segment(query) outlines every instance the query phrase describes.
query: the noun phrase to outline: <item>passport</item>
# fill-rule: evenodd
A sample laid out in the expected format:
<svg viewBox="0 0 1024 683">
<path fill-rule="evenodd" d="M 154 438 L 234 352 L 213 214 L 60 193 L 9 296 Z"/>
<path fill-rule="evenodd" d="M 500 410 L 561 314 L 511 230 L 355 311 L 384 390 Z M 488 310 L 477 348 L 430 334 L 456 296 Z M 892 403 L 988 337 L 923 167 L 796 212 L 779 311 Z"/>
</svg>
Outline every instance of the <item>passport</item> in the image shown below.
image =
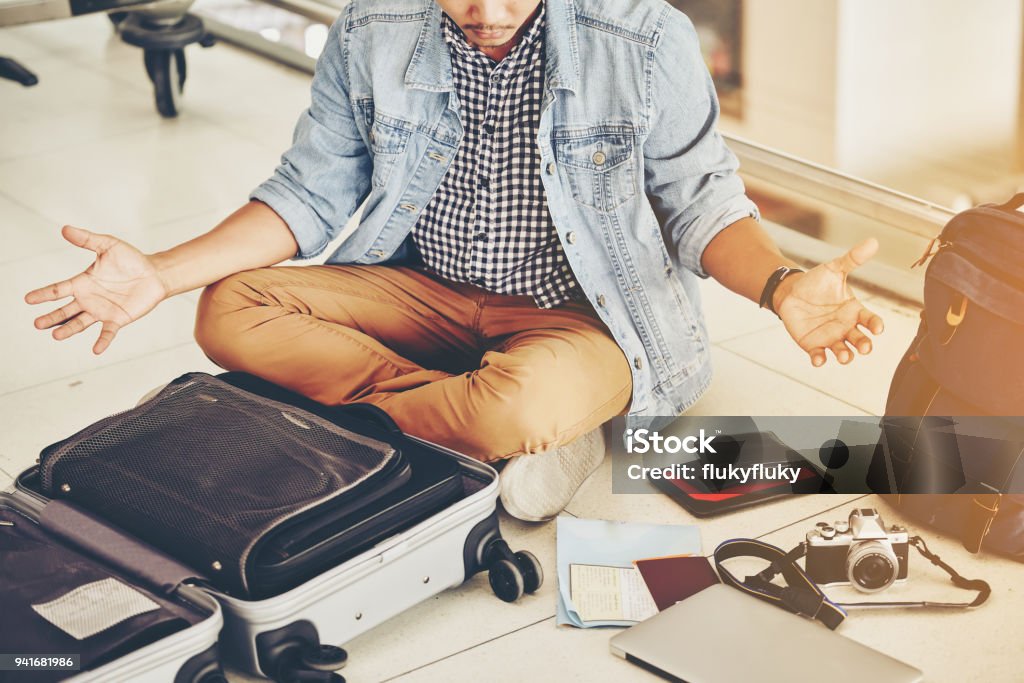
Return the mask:
<svg viewBox="0 0 1024 683">
<path fill-rule="evenodd" d="M 641 575 L 659 611 L 663 610 L 688 597 L 720 581 L 708 559 L 702 556 L 670 556 L 665 557 L 635 560 L 634 564 Z"/>
</svg>

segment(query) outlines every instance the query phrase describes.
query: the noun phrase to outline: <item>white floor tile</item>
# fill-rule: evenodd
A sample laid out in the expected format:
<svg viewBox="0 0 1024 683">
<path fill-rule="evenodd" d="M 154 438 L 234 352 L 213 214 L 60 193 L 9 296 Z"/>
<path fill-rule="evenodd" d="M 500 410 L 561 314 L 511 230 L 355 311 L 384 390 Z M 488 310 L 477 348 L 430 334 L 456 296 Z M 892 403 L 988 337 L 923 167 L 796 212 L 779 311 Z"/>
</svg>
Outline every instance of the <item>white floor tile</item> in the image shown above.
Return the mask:
<svg viewBox="0 0 1024 683">
<path fill-rule="evenodd" d="M 766 366 L 747 359 L 717 345 L 712 351 L 713 375 L 712 384 L 702 398 L 688 411 L 686 415 L 730 416 L 741 415 L 758 416 L 781 415 L 826 415 L 843 416 L 864 414 L 861 409 L 784 375 Z M 785 340 L 770 339 L 770 343 L 777 346 Z M 774 351 L 778 356 L 779 348 L 766 349 L 766 354 Z"/>
<path fill-rule="evenodd" d="M 550 681 L 588 683 L 633 681 L 653 683 L 662 679 L 641 669 L 610 653 L 608 641 L 620 629 L 574 629 L 556 626 L 552 618 L 481 645 L 468 651 L 392 679 L 402 683 L 448 683 L 456 681 L 485 680 L 491 683 L 520 683 L 524 681 Z"/>
<path fill-rule="evenodd" d="M 122 329 L 109 349 L 98 357 L 90 351 L 99 333 L 98 324 L 65 341 L 53 341 L 49 331 L 37 330 L 33 325 L 33 319 L 69 301 L 31 306 L 25 303 L 22 296 L 29 291 L 70 277 L 82 271 L 92 262 L 88 252 L 69 246 L 68 250 L 47 253 L 31 258 L 0 265 L 0 280 L 6 284 L 0 292 L 0 310 L 5 311 L 6 323 L 3 355 L 0 359 L 0 395 L 149 354 L 192 342 L 196 301 L 181 297 L 164 302 L 141 320 Z"/>
<path fill-rule="evenodd" d="M 42 56 L 55 57 L 87 64 L 94 64 L 136 53 L 138 49 L 125 43 L 116 35 L 108 18 L 103 12 L 79 17 L 21 25 L 3 29 L 0 33 L 3 42 L 11 41 L 12 56 L 31 68 L 31 59 Z M 24 52 L 26 45 L 34 49 L 36 54 Z"/>
<path fill-rule="evenodd" d="M 17 203 L 0 192 L 0 224 L 4 238 L 4 248 L 0 254 L 0 264 L 21 260 L 63 248 L 68 243 L 59 235 L 60 225 Z"/>
<path fill-rule="evenodd" d="M 919 320 L 917 311 L 877 298 L 867 302 L 868 307 L 882 317 L 885 323 L 885 331 L 874 340 L 872 353 L 866 356 L 857 355 L 852 363 L 842 367 L 830 354 L 825 366 L 818 368 L 812 366 L 807 355 L 791 339 L 782 327 L 746 335 L 721 343 L 725 349 L 796 380 L 821 392 L 872 414 L 882 414 L 893 371 L 917 331 Z"/>
<path fill-rule="evenodd" d="M 161 121 L 147 92 L 128 88 L 114 79 L 75 62 L 59 58 L 49 58 L 25 63 L 39 78 L 39 83 L 31 88 L 15 87 L 9 83 L 2 83 L 4 104 L 0 112 L 0 161 L 14 159 L 45 152 L 56 152 L 66 159 L 75 156 L 74 145 L 159 126 Z"/>
<path fill-rule="evenodd" d="M 163 121 L 157 127 L 74 146 L 73 154 L 54 152 L 0 163 L 0 181 L 6 194 L 51 220 L 113 233 L 185 217 L 225 206 L 239 206 L 247 200 L 250 191 L 273 172 L 279 155 L 202 120 L 183 118 Z"/>
<path fill-rule="evenodd" d="M 0 42 L 3 46 L 4 56 L 16 60 L 31 71 L 35 70 L 35 62 L 54 58 L 53 52 L 47 49 L 45 45 L 34 43 L 27 29 L 40 24 L 31 24 L 0 28 Z M 23 87 L 13 82 L 4 81 L 0 84 L 5 86 L 0 92 L 9 93 L 15 89 Z"/>
</svg>

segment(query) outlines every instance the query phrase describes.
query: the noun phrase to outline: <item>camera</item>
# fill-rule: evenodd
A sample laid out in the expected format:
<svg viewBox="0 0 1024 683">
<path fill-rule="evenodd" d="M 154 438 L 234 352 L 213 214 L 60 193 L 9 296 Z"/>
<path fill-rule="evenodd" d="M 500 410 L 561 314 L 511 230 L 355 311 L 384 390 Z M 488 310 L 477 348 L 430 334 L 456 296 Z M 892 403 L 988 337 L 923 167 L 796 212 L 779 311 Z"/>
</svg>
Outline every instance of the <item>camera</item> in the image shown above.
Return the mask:
<svg viewBox="0 0 1024 683">
<path fill-rule="evenodd" d="M 908 575 L 909 535 L 905 528 L 898 526 L 886 527 L 877 510 L 866 508 L 852 510 L 847 521 L 830 524 L 821 521 L 806 536 L 805 570 L 808 576 L 819 585 L 849 584 L 864 593 L 873 593 L 886 589 L 897 581 L 905 581 Z"/>
</svg>

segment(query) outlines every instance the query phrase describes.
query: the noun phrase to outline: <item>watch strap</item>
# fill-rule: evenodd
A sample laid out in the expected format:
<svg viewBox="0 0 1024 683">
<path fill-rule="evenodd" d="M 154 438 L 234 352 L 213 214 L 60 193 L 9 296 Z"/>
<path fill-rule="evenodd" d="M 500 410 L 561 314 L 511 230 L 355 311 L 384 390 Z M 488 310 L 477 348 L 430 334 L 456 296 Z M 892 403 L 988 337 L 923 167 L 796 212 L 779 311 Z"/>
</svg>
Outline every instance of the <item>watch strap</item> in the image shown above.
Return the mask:
<svg viewBox="0 0 1024 683">
<path fill-rule="evenodd" d="M 786 277 L 798 273 L 805 272 L 801 269 L 782 266 L 775 270 L 768 279 L 761 294 L 759 306 L 762 308 L 766 308 L 777 315 L 779 315 L 774 306 L 774 296 L 778 287 Z"/>
</svg>

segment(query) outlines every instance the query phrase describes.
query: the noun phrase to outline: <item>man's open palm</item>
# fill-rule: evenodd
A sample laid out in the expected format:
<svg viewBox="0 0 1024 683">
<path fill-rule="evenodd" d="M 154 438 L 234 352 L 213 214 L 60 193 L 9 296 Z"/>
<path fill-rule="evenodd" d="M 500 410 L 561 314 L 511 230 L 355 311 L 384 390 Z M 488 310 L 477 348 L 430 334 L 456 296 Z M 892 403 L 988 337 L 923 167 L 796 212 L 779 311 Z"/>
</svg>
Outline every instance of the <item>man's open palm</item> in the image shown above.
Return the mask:
<svg viewBox="0 0 1024 683">
<path fill-rule="evenodd" d="M 850 345 L 864 355 L 872 350 L 872 343 L 861 327 L 876 335 L 882 333 L 884 326 L 881 318 L 864 307 L 853 294 L 847 283 L 848 274 L 872 258 L 878 250 L 878 242 L 872 238 L 858 245 L 842 256 L 820 265 L 803 274 L 793 277 L 792 287 L 778 306 L 778 312 L 787 330 L 800 347 L 808 353 L 814 366 L 822 366 L 826 361 L 826 349 L 830 349 L 840 363 L 845 364 L 853 360 L 854 355 Z"/>
<path fill-rule="evenodd" d="M 93 348 L 93 353 L 100 354 L 107 348 L 121 328 L 146 314 L 167 296 L 167 292 L 148 257 L 127 243 L 109 235 L 98 234 L 71 226 L 65 226 L 61 234 L 72 244 L 95 252 L 96 260 L 88 269 L 73 278 L 55 283 L 28 293 L 25 297 L 27 303 L 36 304 L 72 297 L 71 302 L 35 320 L 35 326 L 40 329 L 55 328 L 52 335 L 55 339 L 63 340 L 81 332 L 98 321 L 102 327 L 100 335 Z"/>
</svg>

